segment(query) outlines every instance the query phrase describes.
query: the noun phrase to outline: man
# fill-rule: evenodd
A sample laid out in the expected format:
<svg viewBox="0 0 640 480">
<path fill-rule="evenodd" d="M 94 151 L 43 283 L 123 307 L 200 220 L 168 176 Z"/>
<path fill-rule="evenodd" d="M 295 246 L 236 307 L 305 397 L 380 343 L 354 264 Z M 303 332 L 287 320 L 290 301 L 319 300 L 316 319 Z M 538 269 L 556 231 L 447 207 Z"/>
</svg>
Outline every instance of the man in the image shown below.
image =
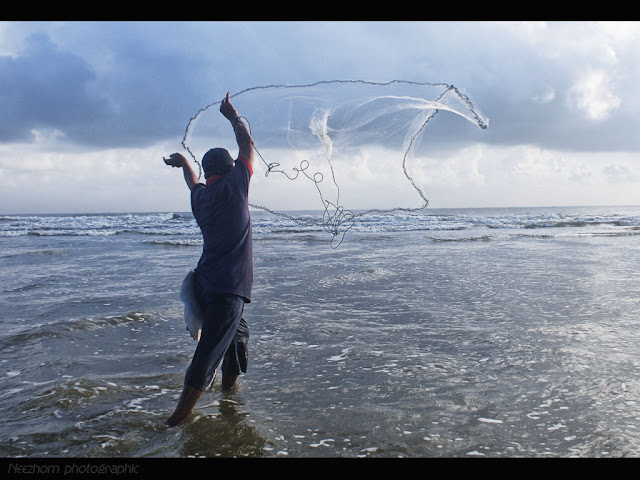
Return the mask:
<svg viewBox="0 0 640 480">
<path fill-rule="evenodd" d="M 186 371 L 183 390 L 174 414 L 164 422 L 169 427 L 177 425 L 183 421 L 193 409 L 203 392 L 212 385 L 218 365 L 222 362 L 222 388 L 226 390 L 232 387 L 241 371 L 246 372 L 248 328 L 242 316 L 245 303 L 250 303 L 253 277 L 252 240 L 251 220 L 248 205 L 248 190 L 253 168 L 253 141 L 247 128 L 242 122 L 227 93 L 226 98 L 221 102 L 220 111 L 231 123 L 239 149 L 239 154 L 235 163 L 226 149 L 214 148 L 205 153 L 202 162 L 206 184 L 199 183 L 191 166 L 181 154 L 175 153 L 163 161 L 168 165 L 183 169 L 184 178 L 191 192 L 191 205 L 194 216 L 202 232 L 204 244 L 202 255 L 195 270 L 195 294 L 203 308 L 204 316 L 201 336 L 190 365 Z"/>
</svg>

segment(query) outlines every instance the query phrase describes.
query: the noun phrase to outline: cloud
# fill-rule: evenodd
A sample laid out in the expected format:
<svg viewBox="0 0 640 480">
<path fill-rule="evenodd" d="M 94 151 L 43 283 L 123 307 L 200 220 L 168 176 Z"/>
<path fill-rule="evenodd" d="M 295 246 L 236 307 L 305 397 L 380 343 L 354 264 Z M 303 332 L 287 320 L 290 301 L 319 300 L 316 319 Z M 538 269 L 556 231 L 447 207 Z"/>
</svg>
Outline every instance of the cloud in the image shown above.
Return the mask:
<svg viewBox="0 0 640 480">
<path fill-rule="evenodd" d="M 20 184 L 66 198 L 69 210 L 73 200 L 56 185 L 73 178 L 73 169 L 60 169 L 67 155 L 78 168 L 89 171 L 102 196 L 93 203 L 115 205 L 115 195 L 123 198 L 120 209 L 147 208 L 154 202 L 128 192 L 122 169 L 181 149 L 180 141 L 190 118 L 201 108 L 222 98 L 228 89 L 234 93 L 251 87 L 275 84 L 300 84 L 337 79 L 384 82 L 396 79 L 455 84 L 490 120 L 489 130 L 482 130 L 456 115 L 443 111 L 430 123 L 422 141 L 425 156 L 435 161 L 424 172 L 434 206 L 452 200 L 480 205 L 495 197 L 495 203 L 530 203 L 540 198 L 560 200 L 561 184 L 581 186 L 583 200 L 596 197 L 587 187 L 597 185 L 600 200 L 634 198 L 640 163 L 640 94 L 636 86 L 640 73 L 640 22 L 92 22 L 0 22 L 0 149 L 24 159 L 20 166 L 0 160 L 1 175 L 20 174 Z M 33 191 L 4 179 L 3 208 L 16 209 L 36 198 Z M 181 182 L 160 167 L 159 171 L 149 171 L 144 180 L 165 186 Z M 361 158 L 374 171 L 373 158 Z M 565 200 L 576 204 L 567 189 Z M 251 117 L 250 123 L 258 128 L 260 121 Z"/>
<path fill-rule="evenodd" d="M 91 92 L 91 84 L 96 78 L 90 66 L 79 57 L 58 50 L 45 35 L 38 34 L 29 38 L 23 52 L 17 57 L 6 56 L 0 57 L 0 103 L 3 108 L 3 113 L 0 117 L 0 141 L 30 140 L 34 138 L 35 132 L 42 130 L 55 130 L 63 133 L 77 129 L 79 125 L 95 123 L 98 119 L 102 118 L 109 109 L 105 99 Z"/>
<path fill-rule="evenodd" d="M 189 211 L 189 197 L 180 172 L 165 165 L 162 160 L 169 147 L 166 143 L 161 143 L 148 148 L 70 149 L 55 141 L 51 143 L 44 139 L 26 145 L 0 144 L 0 211 L 8 213 L 66 213 L 152 211 Z"/>
<path fill-rule="evenodd" d="M 542 104 L 546 104 L 554 101 L 556 97 L 555 89 L 549 86 L 545 86 L 538 92 L 534 93 L 533 101 Z"/>
<path fill-rule="evenodd" d="M 606 72 L 600 71 L 594 71 L 587 74 L 578 80 L 574 86 L 570 89 L 568 97 L 569 103 L 585 113 L 588 119 L 598 121 L 605 120 L 611 116 L 612 112 L 620 107 L 621 100 L 613 91 L 611 78 Z"/>
<path fill-rule="evenodd" d="M 640 171 L 637 167 L 633 170 L 629 165 L 613 162 L 606 165 L 602 170 L 602 172 L 609 182 L 616 183 L 636 183 L 640 178 Z"/>
<path fill-rule="evenodd" d="M 54 42 L 50 33 L 41 32 L 26 37 L 23 49 L 13 55 L 0 56 L 0 104 L 4 110 L 0 122 L 0 142 L 33 141 L 36 135 L 50 135 L 55 132 L 70 144 L 91 145 L 101 148 L 113 146 L 147 146 L 171 136 L 178 136 L 192 113 L 205 101 L 198 74 L 203 67 L 189 57 L 172 50 L 156 50 L 157 44 L 144 36 L 145 25 L 138 26 L 125 24 L 111 25 L 96 24 L 93 33 L 76 31 L 77 25 L 72 26 L 63 39 Z M 66 43 L 75 40 L 83 46 L 82 55 Z M 81 34 L 88 35 L 83 42 Z"/>
<path fill-rule="evenodd" d="M 198 109 L 223 96 L 227 90 L 238 91 L 259 85 L 308 83 L 320 80 L 343 79 L 386 81 L 396 79 L 452 83 L 466 92 L 491 121 L 491 129 L 480 133 L 454 120 L 438 119 L 437 142 L 482 141 L 505 145 L 534 144 L 544 147 L 581 150 L 623 148 L 640 149 L 639 137 L 624 134 L 640 127 L 640 99 L 633 79 L 639 77 L 640 23 L 544 22 L 85 22 L 18 24 L 0 30 L 0 39 L 13 46 L 14 56 L 1 57 L 0 79 L 12 88 L 3 90 L 14 121 L 5 121 L 1 141 L 27 139 L 33 129 L 52 128 L 67 136 L 68 141 L 101 146 L 148 144 L 183 133 L 187 121 Z M 23 50 L 16 51 L 17 38 L 31 30 L 41 32 L 28 41 Z M 32 103 L 40 97 L 39 109 Z"/>
<path fill-rule="evenodd" d="M 491 127 L 485 132 L 475 132 L 466 126 L 457 129 L 455 120 L 440 118 L 434 124 L 434 142 L 453 144 L 468 141 L 482 141 L 498 145 L 536 145 L 540 147 L 575 151 L 610 150 L 640 150 L 640 137 L 634 133 L 640 129 L 640 98 L 636 84 L 640 74 L 640 23 L 554 22 L 465 22 L 451 26 L 443 24 L 414 25 L 415 29 L 429 29 L 423 51 L 414 50 L 416 65 L 429 65 L 428 76 L 436 75 L 465 89 L 491 121 Z"/>
</svg>

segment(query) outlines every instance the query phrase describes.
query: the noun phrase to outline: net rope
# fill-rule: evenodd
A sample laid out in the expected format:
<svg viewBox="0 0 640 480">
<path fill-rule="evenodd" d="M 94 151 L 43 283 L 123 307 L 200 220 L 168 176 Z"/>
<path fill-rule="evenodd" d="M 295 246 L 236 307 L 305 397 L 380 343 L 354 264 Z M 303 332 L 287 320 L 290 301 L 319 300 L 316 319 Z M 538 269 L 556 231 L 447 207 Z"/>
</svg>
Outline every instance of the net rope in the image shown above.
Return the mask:
<svg viewBox="0 0 640 480">
<path fill-rule="evenodd" d="M 248 93 L 268 90 L 301 89 L 322 86 L 335 86 L 346 85 L 351 86 L 386 87 L 392 85 L 424 86 L 442 88 L 441 93 L 433 100 L 429 100 L 431 110 L 410 133 L 410 137 L 406 139 L 402 162 L 402 172 L 421 200 L 421 205 L 414 207 L 371 208 L 357 212 L 347 209 L 340 203 L 340 188 L 337 181 L 330 152 L 326 159 L 336 193 L 335 201 L 327 200 L 320 186 L 324 180 L 324 174 L 318 171 L 313 174 L 310 170 L 310 162 L 306 159 L 300 161 L 299 166 L 291 168 L 291 173 L 284 170 L 278 162 L 268 162 L 259 150 L 254 137 L 254 150 L 266 168 L 265 177 L 274 174 L 280 174 L 289 180 L 294 181 L 302 176 L 313 183 L 316 189 L 322 206 L 322 219 L 302 218 L 262 205 L 250 203 L 250 207 L 281 217 L 303 227 L 320 227 L 331 236 L 330 246 L 335 249 L 343 242 L 345 235 L 355 224 L 358 219 L 370 214 L 384 214 L 394 212 L 418 212 L 428 207 L 429 201 L 422 189 L 412 178 L 407 169 L 407 161 L 416 141 L 421 135 L 429 122 L 443 109 L 462 115 L 482 129 L 488 128 L 488 121 L 474 106 L 469 97 L 452 85 L 444 83 L 416 82 L 399 80 L 383 83 L 359 80 L 330 80 L 301 85 L 270 85 L 250 87 L 235 94 L 230 97 L 235 98 Z M 221 104 L 221 100 L 209 104 L 197 111 L 187 124 L 183 138 L 182 145 L 199 168 L 198 180 L 203 174 L 202 166 L 188 143 L 195 121 L 211 108 Z M 452 95 L 461 102 L 466 112 L 462 113 L 459 109 L 440 103 L 446 95 Z M 320 125 L 321 130 L 313 133 L 331 147 L 331 139 L 327 132 L 326 117 Z M 251 125 L 246 116 L 240 115 L 251 132 Z"/>
</svg>

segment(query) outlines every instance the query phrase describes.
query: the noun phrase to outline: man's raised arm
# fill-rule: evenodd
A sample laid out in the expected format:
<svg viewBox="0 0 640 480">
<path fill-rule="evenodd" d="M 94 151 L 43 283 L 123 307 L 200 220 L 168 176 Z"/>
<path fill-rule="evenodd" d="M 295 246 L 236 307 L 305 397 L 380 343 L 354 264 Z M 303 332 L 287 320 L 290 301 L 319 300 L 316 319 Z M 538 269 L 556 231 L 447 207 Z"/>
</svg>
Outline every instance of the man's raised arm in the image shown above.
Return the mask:
<svg viewBox="0 0 640 480">
<path fill-rule="evenodd" d="M 239 149 L 239 155 L 245 158 L 253 169 L 254 148 L 254 144 L 248 129 L 246 125 L 241 120 L 235 108 L 230 101 L 230 93 L 228 92 L 220 107 L 220 111 L 231 123 L 233 127 Z"/>
<path fill-rule="evenodd" d="M 178 153 L 172 153 L 168 159 L 163 157 L 163 159 L 166 164 L 176 168 L 182 168 L 185 180 L 189 189 L 192 190 L 194 186 L 198 183 L 198 179 L 193 170 L 191 166 L 184 156 Z"/>
</svg>

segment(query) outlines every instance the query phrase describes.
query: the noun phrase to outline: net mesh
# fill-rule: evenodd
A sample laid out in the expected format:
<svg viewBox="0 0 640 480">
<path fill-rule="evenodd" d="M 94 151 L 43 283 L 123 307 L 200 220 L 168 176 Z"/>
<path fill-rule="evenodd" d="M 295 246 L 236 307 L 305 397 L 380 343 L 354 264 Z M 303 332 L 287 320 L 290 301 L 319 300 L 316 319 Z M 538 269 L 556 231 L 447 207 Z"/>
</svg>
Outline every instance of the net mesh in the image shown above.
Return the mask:
<svg viewBox="0 0 640 480">
<path fill-rule="evenodd" d="M 430 204 L 420 183 L 413 177 L 412 168 L 417 171 L 417 152 L 427 125 L 440 111 L 447 111 L 462 117 L 483 129 L 488 128 L 488 120 L 473 104 L 469 97 L 452 85 L 444 83 L 424 83 L 397 80 L 385 83 L 356 80 L 332 80 L 303 85 L 273 85 L 252 87 L 231 96 L 231 101 L 250 128 L 255 147 L 254 172 L 262 171 L 265 175 L 254 175 L 251 187 L 251 206 L 305 226 L 320 226 L 331 235 L 331 245 L 337 247 L 356 222 L 370 214 L 423 210 Z M 227 148 L 233 156 L 237 148 L 229 123 L 218 111 L 221 100 L 203 107 L 189 120 L 182 144 L 202 172 L 200 161 L 205 152 L 213 146 Z M 301 214 L 299 210 L 322 210 L 322 218 Z"/>
</svg>

